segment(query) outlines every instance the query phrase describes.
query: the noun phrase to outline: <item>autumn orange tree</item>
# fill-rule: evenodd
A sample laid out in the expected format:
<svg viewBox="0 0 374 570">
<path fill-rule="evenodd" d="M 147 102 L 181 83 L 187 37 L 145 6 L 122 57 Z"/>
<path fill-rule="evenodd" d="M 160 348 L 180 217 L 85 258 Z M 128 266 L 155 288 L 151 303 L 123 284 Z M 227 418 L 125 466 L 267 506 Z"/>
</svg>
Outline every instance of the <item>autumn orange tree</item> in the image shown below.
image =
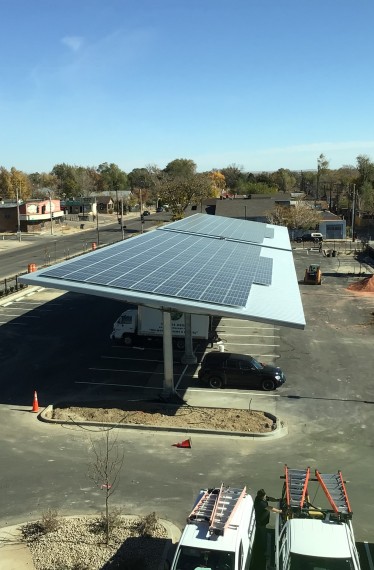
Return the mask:
<svg viewBox="0 0 374 570">
<path fill-rule="evenodd" d="M 19 199 L 26 200 L 31 196 L 31 185 L 27 175 L 13 167 L 9 171 L 2 166 L 0 169 L 0 197 L 7 199 L 16 199 L 17 195 Z"/>
</svg>

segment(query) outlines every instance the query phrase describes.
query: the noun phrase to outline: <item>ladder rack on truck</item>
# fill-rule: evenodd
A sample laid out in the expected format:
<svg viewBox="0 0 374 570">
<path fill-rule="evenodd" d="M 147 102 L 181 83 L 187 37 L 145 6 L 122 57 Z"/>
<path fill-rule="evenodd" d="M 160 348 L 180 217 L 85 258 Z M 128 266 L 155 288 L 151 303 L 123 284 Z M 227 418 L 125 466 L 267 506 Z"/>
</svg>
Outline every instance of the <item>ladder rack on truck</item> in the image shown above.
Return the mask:
<svg viewBox="0 0 374 570">
<path fill-rule="evenodd" d="M 297 469 L 289 469 L 287 465 L 285 465 L 285 480 L 286 502 L 288 508 L 303 508 L 307 492 L 308 483 L 310 475 L 310 468 L 301 470 Z"/>
<path fill-rule="evenodd" d="M 318 480 L 334 512 L 343 517 L 350 518 L 352 517 L 352 513 L 344 481 L 340 470 L 335 474 L 323 474 L 316 470 L 315 473 Z"/>
<path fill-rule="evenodd" d="M 275 530 L 275 570 L 283 570 L 293 568 L 349 568 L 353 570 L 360 570 L 360 562 L 355 540 L 352 522 L 353 516 L 344 480 L 340 470 L 334 473 L 324 473 L 316 469 L 312 474 L 309 467 L 305 469 L 289 469 L 286 464 L 281 479 L 285 479 L 279 504 L 281 511 L 276 517 Z M 322 489 L 321 504 L 313 505 L 310 498 L 310 493 L 313 489 L 313 497 Z"/>
<path fill-rule="evenodd" d="M 316 469 L 315 472 L 316 478 L 310 478 L 310 468 L 302 469 L 291 469 L 285 464 L 285 475 L 280 477 L 285 479 L 282 496 L 281 504 L 286 510 L 287 514 L 287 518 L 291 518 L 301 516 L 321 516 L 329 513 L 341 520 L 352 519 L 352 513 L 345 485 L 341 471 L 333 474 L 325 474 Z M 332 508 L 332 511 L 327 509 L 319 509 L 312 506 L 309 500 L 308 483 L 312 481 L 318 482 L 322 488 L 324 493 Z"/>
<path fill-rule="evenodd" d="M 214 488 L 206 490 L 187 519 L 187 522 L 208 522 L 210 534 L 223 535 L 226 528 L 230 526 L 230 522 L 235 512 L 241 501 L 246 496 L 246 487 L 242 488 L 238 488 L 226 487 L 222 484 L 220 488 Z"/>
</svg>

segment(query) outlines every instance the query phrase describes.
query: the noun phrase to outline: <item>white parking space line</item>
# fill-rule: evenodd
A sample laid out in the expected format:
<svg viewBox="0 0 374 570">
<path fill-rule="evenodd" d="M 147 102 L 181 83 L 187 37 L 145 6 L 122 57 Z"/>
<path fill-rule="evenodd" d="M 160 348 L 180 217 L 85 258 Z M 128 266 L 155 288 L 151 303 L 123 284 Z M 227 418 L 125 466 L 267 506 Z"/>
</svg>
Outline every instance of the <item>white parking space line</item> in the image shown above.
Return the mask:
<svg viewBox="0 0 374 570">
<path fill-rule="evenodd" d="M 122 373 L 124 372 L 141 374 L 156 375 L 161 375 L 165 374 L 163 372 L 145 371 L 138 370 L 120 369 L 115 369 L 101 368 L 91 367 L 93 368 L 89 368 L 89 370 L 97 371 L 114 372 L 118 372 Z"/>
<path fill-rule="evenodd" d="M 280 328 L 279 327 L 269 326 L 262 326 L 261 324 L 255 325 L 248 325 L 246 321 L 244 320 L 240 320 L 232 318 L 224 318 L 224 321 L 219 323 L 217 327 L 218 328 L 225 326 L 226 323 L 236 323 L 237 328 L 253 328 L 261 330 L 280 330 Z"/>
<path fill-rule="evenodd" d="M 14 314 L 6 313 L 4 314 L 8 317 L 17 317 L 21 316 L 18 314 Z"/>
<path fill-rule="evenodd" d="M 246 337 L 244 338 L 253 337 L 257 337 L 261 336 L 261 338 L 280 338 L 280 336 L 279 335 L 275 335 L 251 334 L 243 334 L 227 333 L 219 331 L 217 331 L 217 333 L 219 332 L 227 337 Z"/>
<path fill-rule="evenodd" d="M 238 395 L 253 394 L 260 397 L 270 397 L 279 398 L 280 396 L 279 394 L 275 394 L 271 392 L 262 392 L 254 390 L 241 390 L 233 391 L 225 389 L 221 391 L 215 390 L 213 391 L 215 396 L 220 396 L 224 397 L 228 395 Z M 212 389 L 196 388 L 188 388 L 187 391 L 202 392 L 209 394 L 212 394 Z"/>
<path fill-rule="evenodd" d="M 40 303 L 36 301 L 34 302 L 27 299 L 25 301 L 23 296 L 22 298 L 17 298 L 19 299 L 14 300 L 14 303 L 22 303 L 28 305 L 39 305 Z"/>
<path fill-rule="evenodd" d="M 84 384 L 102 386 L 112 386 L 119 387 L 134 388 L 144 390 L 160 390 L 160 387 L 153 387 L 143 386 L 122 384 L 112 383 L 102 383 L 98 382 L 82 381 L 75 381 L 76 384 Z"/>
<path fill-rule="evenodd" d="M 16 315 L 20 318 L 28 318 L 41 319 L 41 317 L 36 315 L 32 315 L 25 314 L 21 315 Z"/>
<path fill-rule="evenodd" d="M 150 359 L 140 358 L 129 357 L 109 356 L 101 356 L 102 359 L 124 360 L 136 361 L 143 362 L 150 362 L 163 363 L 163 360 Z"/>
<path fill-rule="evenodd" d="M 365 550 L 367 557 L 370 569 L 370 570 L 374 570 L 374 566 L 370 551 L 370 549 L 367 541 L 364 542 Z"/>
<path fill-rule="evenodd" d="M 281 345 L 277 344 L 271 344 L 257 343 L 259 344 L 251 343 L 238 343 L 229 341 L 231 342 L 227 343 L 225 343 L 233 346 L 252 346 L 271 347 L 278 347 Z"/>
</svg>

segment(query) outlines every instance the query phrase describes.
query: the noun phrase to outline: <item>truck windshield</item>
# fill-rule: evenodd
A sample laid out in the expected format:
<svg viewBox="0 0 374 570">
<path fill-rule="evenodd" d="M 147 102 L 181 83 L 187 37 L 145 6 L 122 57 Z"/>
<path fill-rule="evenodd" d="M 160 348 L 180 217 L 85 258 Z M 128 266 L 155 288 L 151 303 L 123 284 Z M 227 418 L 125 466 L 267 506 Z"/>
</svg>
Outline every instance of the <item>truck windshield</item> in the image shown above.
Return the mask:
<svg viewBox="0 0 374 570">
<path fill-rule="evenodd" d="M 351 558 L 325 558 L 310 556 L 308 556 L 291 553 L 291 561 L 290 570 L 354 570 L 353 562 Z"/>
<path fill-rule="evenodd" d="M 234 567 L 235 556 L 234 552 L 227 552 L 202 549 L 184 546 L 182 546 L 179 551 L 175 564 L 173 566 L 173 570 L 198 570 L 202 569 L 209 570 L 234 570 L 235 566 Z"/>
</svg>

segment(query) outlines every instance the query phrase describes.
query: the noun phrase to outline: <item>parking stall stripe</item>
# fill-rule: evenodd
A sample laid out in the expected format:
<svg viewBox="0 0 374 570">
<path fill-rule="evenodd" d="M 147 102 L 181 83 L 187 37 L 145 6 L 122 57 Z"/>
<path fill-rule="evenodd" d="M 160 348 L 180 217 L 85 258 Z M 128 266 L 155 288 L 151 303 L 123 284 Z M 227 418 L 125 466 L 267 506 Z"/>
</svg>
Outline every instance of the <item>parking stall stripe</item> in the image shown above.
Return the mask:
<svg viewBox="0 0 374 570">
<path fill-rule="evenodd" d="M 108 356 L 102 355 L 101 358 L 105 359 L 122 360 L 126 360 L 144 362 L 152 362 L 161 363 L 165 362 L 163 360 L 155 359 L 149 359 L 128 357 L 112 356 Z"/>
<path fill-rule="evenodd" d="M 258 344 L 252 343 L 241 343 L 232 342 L 228 343 L 225 344 L 227 344 L 235 346 L 252 346 L 271 347 L 278 347 L 281 345 L 277 344 L 273 344 L 257 343 Z"/>
<path fill-rule="evenodd" d="M 158 386 L 153 387 L 149 386 L 137 385 L 132 385 L 113 383 L 105 383 L 86 381 L 75 381 L 76 384 L 86 384 L 91 385 L 106 386 L 125 387 L 130 388 L 134 388 L 144 390 L 149 389 L 158 390 L 161 388 Z"/>
<path fill-rule="evenodd" d="M 263 338 L 280 338 L 280 336 L 279 335 L 275 335 L 251 334 L 246 334 L 226 333 L 223 331 L 218 331 L 216 332 L 225 335 L 223 336 L 230 337 L 256 337 L 260 336 Z"/>
<path fill-rule="evenodd" d="M 124 373 L 122 372 L 135 373 L 141 374 L 156 375 L 164 375 L 164 372 L 144 371 L 139 370 L 119 369 L 96 368 L 89 368 L 89 370 L 96 371 L 115 372 L 119 372 Z"/>
</svg>

